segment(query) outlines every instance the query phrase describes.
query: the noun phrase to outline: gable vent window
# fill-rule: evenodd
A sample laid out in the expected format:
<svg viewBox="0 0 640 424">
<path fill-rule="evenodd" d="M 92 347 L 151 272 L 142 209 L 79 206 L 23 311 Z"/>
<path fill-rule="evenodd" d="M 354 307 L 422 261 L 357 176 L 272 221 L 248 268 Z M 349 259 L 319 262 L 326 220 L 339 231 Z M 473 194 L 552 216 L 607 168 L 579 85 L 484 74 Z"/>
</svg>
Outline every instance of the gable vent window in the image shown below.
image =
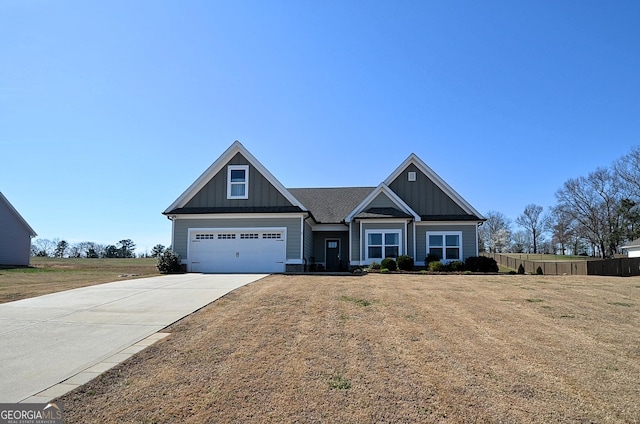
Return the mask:
<svg viewBox="0 0 640 424">
<path fill-rule="evenodd" d="M 228 167 L 227 178 L 227 199 L 248 199 L 249 170 L 249 165 L 231 165 Z"/>
<path fill-rule="evenodd" d="M 412 182 L 416 181 L 416 172 L 414 171 L 409 171 L 408 174 L 408 181 Z"/>
</svg>

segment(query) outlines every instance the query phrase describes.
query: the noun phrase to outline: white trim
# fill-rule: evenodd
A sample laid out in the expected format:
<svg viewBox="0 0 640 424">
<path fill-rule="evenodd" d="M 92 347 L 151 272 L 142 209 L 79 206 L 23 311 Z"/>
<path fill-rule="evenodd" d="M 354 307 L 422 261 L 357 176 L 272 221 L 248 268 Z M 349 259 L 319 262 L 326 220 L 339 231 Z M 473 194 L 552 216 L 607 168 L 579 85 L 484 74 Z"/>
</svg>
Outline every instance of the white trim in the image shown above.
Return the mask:
<svg viewBox="0 0 640 424">
<path fill-rule="evenodd" d="M 304 263 L 304 253 L 305 231 L 304 227 L 305 223 L 305 217 L 301 216 L 300 221 L 301 225 L 300 226 L 300 261 Z M 286 249 L 285 251 L 285 261 L 286 259 Z"/>
<path fill-rule="evenodd" d="M 358 220 L 362 223 L 367 224 L 403 224 L 412 220 L 409 218 L 384 218 L 380 219 L 368 219 Z"/>
<path fill-rule="evenodd" d="M 422 221 L 415 224 L 422 226 L 443 226 L 448 225 L 446 226 L 457 225 L 455 226 L 462 225 L 470 226 L 472 225 L 477 227 L 478 224 L 482 222 L 483 221 Z"/>
<path fill-rule="evenodd" d="M 237 153 L 241 153 L 253 167 L 279 191 L 292 205 L 300 207 L 304 211 L 308 211 L 305 207 L 243 146 L 239 141 L 235 141 L 202 175 L 166 209 L 164 213 L 168 214 L 173 210 L 183 207 L 216 175 L 220 172 Z"/>
<path fill-rule="evenodd" d="M 385 241 L 385 234 L 397 234 L 399 239 L 398 242 L 398 257 L 404 254 L 403 250 L 402 235 L 402 229 L 366 229 L 364 236 L 364 248 L 365 254 L 364 259 L 365 263 L 370 264 L 374 260 L 378 259 L 381 260 L 385 258 L 385 250 L 386 246 Z M 368 254 L 369 243 L 368 242 L 368 235 L 372 233 L 378 233 L 382 234 L 382 242 L 381 246 L 382 252 L 382 258 L 370 258 Z M 406 235 L 405 237 L 405 245 L 406 243 Z M 394 244 L 389 246 L 395 246 Z"/>
<path fill-rule="evenodd" d="M 248 213 L 226 214 L 172 214 L 173 219 L 185 219 L 189 220 L 212 219 L 254 219 L 267 218 L 271 219 L 288 218 L 305 218 L 305 213 L 294 212 L 292 213 L 273 213 L 269 214 L 263 213 Z"/>
<path fill-rule="evenodd" d="M 360 224 L 360 229 L 358 243 L 360 251 L 359 263 L 360 261 L 361 265 L 364 261 L 365 254 L 364 252 L 365 246 L 364 248 L 365 243 L 363 243 L 363 222 L 361 219 Z"/>
<path fill-rule="evenodd" d="M 417 238 L 416 240 L 417 232 L 416 234 L 417 227 L 414 222 L 414 225 L 412 226 L 413 230 L 413 244 L 412 242 L 413 248 L 413 255 L 414 261 L 415 261 L 417 254 Z"/>
<path fill-rule="evenodd" d="M 438 175 L 416 155 L 413 153 L 383 182 L 386 186 L 390 185 L 395 179 L 399 177 L 410 164 L 414 165 L 438 187 L 461 207 L 466 212 L 471 215 L 474 215 L 481 219 L 485 218 Z"/>
<path fill-rule="evenodd" d="M 227 165 L 227 200 L 238 199 L 248 199 L 249 195 L 249 165 Z M 245 175 L 245 179 L 242 183 L 233 182 L 231 177 L 232 171 L 240 170 L 244 171 Z M 235 185 L 244 185 L 244 194 L 240 196 L 236 196 L 232 195 L 233 187 Z"/>
<path fill-rule="evenodd" d="M 29 233 L 30 237 L 32 238 L 37 236 L 37 234 L 27 222 L 13 206 L 4 195 L 0 191 L 0 201 L 5 204 L 10 212 L 13 213 L 18 220 L 24 227 Z"/>
<path fill-rule="evenodd" d="M 405 255 L 407 251 L 408 253 L 408 223 L 409 222 L 405 221 L 404 234 L 405 234 L 404 241 L 404 249 Z M 415 242 L 414 243 L 415 245 Z"/>
<path fill-rule="evenodd" d="M 434 246 L 437 247 L 441 247 L 443 250 L 443 258 L 440 260 L 443 262 L 447 262 L 455 260 L 462 261 L 464 257 L 463 246 L 463 238 L 462 231 L 426 231 L 425 237 L 426 249 L 426 255 L 428 255 L 430 246 L 429 243 L 429 236 L 434 235 L 443 236 L 443 246 Z M 459 248 L 459 257 L 456 259 L 446 259 L 446 235 L 457 235 L 459 245 L 455 247 Z"/>
<path fill-rule="evenodd" d="M 414 221 L 420 221 L 421 219 L 419 215 L 414 211 L 394 192 L 384 183 L 382 183 L 377 187 L 358 205 L 349 213 L 345 219 L 345 222 L 351 222 L 357 214 L 363 211 L 367 205 L 373 201 L 379 194 L 384 194 L 397 206 L 405 212 L 413 216 Z"/>
</svg>

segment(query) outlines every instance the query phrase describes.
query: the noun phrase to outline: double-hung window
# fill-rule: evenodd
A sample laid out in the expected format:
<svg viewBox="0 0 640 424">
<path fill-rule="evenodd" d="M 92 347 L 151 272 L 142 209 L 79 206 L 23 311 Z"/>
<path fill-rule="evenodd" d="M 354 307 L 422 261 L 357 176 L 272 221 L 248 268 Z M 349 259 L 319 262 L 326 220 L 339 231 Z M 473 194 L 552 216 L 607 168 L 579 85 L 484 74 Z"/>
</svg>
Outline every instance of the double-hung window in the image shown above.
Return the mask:
<svg viewBox="0 0 640 424">
<path fill-rule="evenodd" d="M 368 230 L 366 233 L 366 256 L 367 260 L 381 260 L 388 257 L 393 258 L 397 258 L 401 253 L 401 232 L 397 230 Z"/>
<path fill-rule="evenodd" d="M 427 232 L 427 250 L 428 254 L 435 255 L 443 262 L 456 261 L 462 260 L 462 232 Z"/>
<path fill-rule="evenodd" d="M 248 199 L 249 170 L 249 165 L 229 165 L 227 171 L 227 199 Z"/>
</svg>

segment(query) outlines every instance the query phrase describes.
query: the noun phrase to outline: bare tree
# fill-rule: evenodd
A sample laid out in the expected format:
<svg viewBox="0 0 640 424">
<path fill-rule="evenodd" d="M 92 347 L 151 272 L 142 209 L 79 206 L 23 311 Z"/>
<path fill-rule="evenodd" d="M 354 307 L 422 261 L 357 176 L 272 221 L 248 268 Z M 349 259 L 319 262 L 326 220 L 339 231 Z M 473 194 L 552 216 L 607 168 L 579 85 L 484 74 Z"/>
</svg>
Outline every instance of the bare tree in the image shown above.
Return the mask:
<svg viewBox="0 0 640 424">
<path fill-rule="evenodd" d="M 621 198 L 619 181 L 611 171 L 603 168 L 599 168 L 587 176 L 568 180 L 556 193 L 559 208 L 576 222 L 579 227 L 578 231 L 593 245 L 597 248 L 598 254 L 602 257 L 614 254 L 618 249 L 620 241 L 616 235 L 620 212 Z"/>
<path fill-rule="evenodd" d="M 516 253 L 530 253 L 532 244 L 529 233 L 525 231 L 517 231 L 512 233 L 511 252 Z"/>
<path fill-rule="evenodd" d="M 37 238 L 32 241 L 32 246 L 31 250 L 33 256 L 37 256 L 48 257 L 53 256 L 57 242 L 49 239 Z"/>
<path fill-rule="evenodd" d="M 546 229 L 548 224 L 548 217 L 542 214 L 543 210 L 543 207 L 535 204 L 530 204 L 525 207 L 524 213 L 517 217 L 516 222 L 519 226 L 523 227 L 531 236 L 533 247 L 533 254 L 538 253 L 538 243 L 543 233 Z"/>
<path fill-rule="evenodd" d="M 577 235 L 576 226 L 576 222 L 573 217 L 560 207 L 554 207 L 551 212 L 549 225 L 552 235 L 552 243 L 555 250 L 560 252 L 561 255 L 567 255 L 567 250 L 573 246 Z M 576 254 L 574 249 L 573 253 Z"/>
<path fill-rule="evenodd" d="M 625 189 L 636 201 L 640 201 L 640 146 L 635 146 L 630 152 L 619 159 L 614 164 L 613 169 L 615 173 L 619 178 Z"/>
<path fill-rule="evenodd" d="M 495 211 L 489 211 L 484 215 L 487 219 L 479 229 L 481 239 L 485 250 L 492 253 L 501 253 L 509 245 L 511 237 L 510 220 L 502 213 Z"/>
</svg>

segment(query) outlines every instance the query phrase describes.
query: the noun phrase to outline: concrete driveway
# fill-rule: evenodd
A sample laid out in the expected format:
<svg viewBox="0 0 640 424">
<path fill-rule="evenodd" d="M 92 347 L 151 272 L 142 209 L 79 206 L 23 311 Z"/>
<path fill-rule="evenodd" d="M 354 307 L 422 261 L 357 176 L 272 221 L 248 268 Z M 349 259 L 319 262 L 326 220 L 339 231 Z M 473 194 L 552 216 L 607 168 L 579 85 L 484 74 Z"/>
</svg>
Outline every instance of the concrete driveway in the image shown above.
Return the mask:
<svg viewBox="0 0 640 424">
<path fill-rule="evenodd" d="M 155 333 L 233 290 L 264 277 L 265 275 L 236 275 L 182 274 L 122 281 L 81 288 L 8 303 L 0 304 L 0 403 L 27 402 L 45 402 L 89 380 L 157 339 Z"/>
</svg>

